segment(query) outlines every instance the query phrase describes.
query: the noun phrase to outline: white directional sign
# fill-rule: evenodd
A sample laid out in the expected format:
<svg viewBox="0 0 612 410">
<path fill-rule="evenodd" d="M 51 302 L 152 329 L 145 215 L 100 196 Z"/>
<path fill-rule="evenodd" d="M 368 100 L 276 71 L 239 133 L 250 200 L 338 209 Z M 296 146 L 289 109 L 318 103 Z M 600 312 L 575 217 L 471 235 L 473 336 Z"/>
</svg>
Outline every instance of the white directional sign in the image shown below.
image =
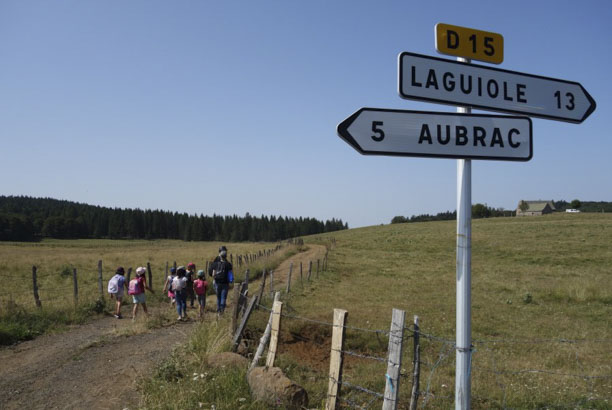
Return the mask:
<svg viewBox="0 0 612 410">
<path fill-rule="evenodd" d="M 475 108 L 534 116 L 549 119 L 580 123 L 586 119 L 595 109 L 596 103 L 584 88 L 578 83 L 473 64 L 459 62 L 406 52 L 399 54 L 399 93 L 402 98 L 454 105 L 470 106 Z"/>
<path fill-rule="evenodd" d="M 529 117 L 499 116 L 480 114 L 467 114 L 397 110 L 372 108 L 362 108 L 338 125 L 337 131 L 340 137 L 362 154 L 371 155 L 382 155 L 478 159 L 521 161 L 529 161 L 532 157 L 532 123 Z"/>
</svg>

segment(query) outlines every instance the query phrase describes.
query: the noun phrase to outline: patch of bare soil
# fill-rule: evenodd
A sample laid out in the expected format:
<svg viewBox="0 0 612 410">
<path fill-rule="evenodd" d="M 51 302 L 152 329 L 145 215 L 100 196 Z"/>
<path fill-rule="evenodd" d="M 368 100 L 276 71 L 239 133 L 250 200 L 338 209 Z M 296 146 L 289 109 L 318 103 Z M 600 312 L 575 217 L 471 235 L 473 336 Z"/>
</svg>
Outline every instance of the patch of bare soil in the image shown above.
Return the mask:
<svg viewBox="0 0 612 410">
<path fill-rule="evenodd" d="M 278 346 L 278 353 L 288 353 L 300 362 L 323 373 L 329 369 L 329 364 L 331 344 L 331 336 L 321 332 L 320 327 L 316 326 L 307 326 L 301 329 L 300 334 L 291 333 L 290 340 L 286 340 L 282 339 Z"/>
<path fill-rule="evenodd" d="M 288 353 L 296 359 L 314 369 L 325 371 L 329 368 L 329 361 L 331 342 L 331 335 L 327 335 L 319 326 L 304 326 L 299 334 L 291 334 L 290 340 L 281 340 L 278 346 L 278 353 Z M 276 291 L 280 290 L 285 291 L 291 266 L 293 263 L 291 278 L 291 288 L 299 289 L 302 283 L 308 283 L 310 264 L 312 260 L 312 267 L 310 271 L 310 280 L 314 282 L 317 278 L 317 260 L 319 260 L 319 272 L 321 271 L 323 261 L 326 251 L 326 247 L 322 245 L 315 245 L 309 244 L 307 250 L 291 257 L 274 270 L 274 282 L 273 286 Z M 300 262 L 303 267 L 300 272 Z M 269 290 L 268 283 L 265 291 Z"/>
<path fill-rule="evenodd" d="M 144 333 L 127 336 L 130 326 L 139 326 L 128 319 L 117 320 L 111 316 L 83 325 L 74 327 L 63 333 L 45 335 L 33 340 L 0 350 L 0 409 L 70 409 L 79 408 L 112 409 L 137 408 L 138 396 L 135 384 L 139 376 L 145 376 L 177 346 L 186 341 L 195 322 L 183 322 L 160 328 Z"/>
</svg>

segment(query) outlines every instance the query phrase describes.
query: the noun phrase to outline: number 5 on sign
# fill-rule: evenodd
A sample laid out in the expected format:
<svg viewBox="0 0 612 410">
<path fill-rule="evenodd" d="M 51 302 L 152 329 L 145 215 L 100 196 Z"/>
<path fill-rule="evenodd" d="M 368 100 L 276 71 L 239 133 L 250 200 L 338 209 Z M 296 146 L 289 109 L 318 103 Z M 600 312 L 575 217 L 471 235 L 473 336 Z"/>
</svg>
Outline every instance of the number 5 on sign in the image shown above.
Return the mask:
<svg viewBox="0 0 612 410">
<path fill-rule="evenodd" d="M 379 142 L 383 140 L 385 135 L 383 130 L 379 127 L 383 126 L 383 122 L 381 121 L 372 121 L 372 131 L 377 135 L 372 135 L 371 137 L 374 141 Z"/>
<path fill-rule="evenodd" d="M 500 34 L 468 28 L 446 24 L 438 23 L 435 27 L 436 40 L 435 44 L 436 50 L 440 53 L 497 64 L 500 64 L 503 60 L 503 36 Z"/>
</svg>

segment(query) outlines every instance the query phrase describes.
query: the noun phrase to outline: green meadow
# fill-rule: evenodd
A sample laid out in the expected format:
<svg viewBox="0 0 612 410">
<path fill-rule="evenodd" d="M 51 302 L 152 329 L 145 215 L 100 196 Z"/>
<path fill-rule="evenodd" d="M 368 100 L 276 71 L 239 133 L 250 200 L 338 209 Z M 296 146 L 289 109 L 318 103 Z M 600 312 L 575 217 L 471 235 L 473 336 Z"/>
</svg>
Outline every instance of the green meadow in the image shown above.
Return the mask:
<svg viewBox="0 0 612 410">
<path fill-rule="evenodd" d="M 544 217 L 479 219 L 472 222 L 472 319 L 473 357 L 471 371 L 473 408 L 560 409 L 607 409 L 612 407 L 612 280 L 612 251 L 612 216 L 605 214 L 557 214 Z M 455 254 L 456 222 L 449 221 L 376 226 L 307 237 L 306 244 L 328 244 L 335 238 L 329 254 L 329 267 L 316 280 L 299 284 L 295 275 L 291 293 L 282 295 L 284 313 L 276 364 L 308 391 L 311 408 L 323 408 L 327 393 L 332 312 L 335 307 L 348 310 L 344 346 L 343 382 L 339 403 L 342 408 L 380 408 L 382 400 L 360 389 L 384 393 L 388 339 L 384 332 L 389 329 L 392 308 L 406 310 L 407 318 L 400 384 L 400 409 L 409 408 L 413 365 L 412 321 L 415 314 L 419 316 L 421 332 L 420 344 L 421 360 L 419 408 L 445 409 L 453 407 L 455 363 Z M 261 408 L 261 403 L 251 402 L 243 371 L 223 370 L 211 374 L 204 364 L 209 347 L 200 347 L 197 360 L 190 359 L 195 353 L 173 356 L 147 384 L 143 397 L 145 407 L 172 408 L 172 403 L 163 398 L 170 393 L 183 392 L 189 403 L 232 408 Z M 220 396 L 206 384 L 193 395 L 186 394 L 190 387 L 179 379 L 168 380 L 167 366 L 183 375 L 204 372 L 211 378 L 219 377 L 227 382 L 229 394 Z M 262 308 L 254 313 L 249 323 L 252 341 L 257 342 L 268 318 L 269 312 Z M 190 346 L 208 346 L 210 340 L 218 340 L 218 328 L 206 328 L 195 335 Z M 262 304 L 269 308 L 272 302 L 267 297 Z"/>
<path fill-rule="evenodd" d="M 612 401 L 612 214 L 556 214 L 543 217 L 476 219 L 472 226 L 472 335 L 474 348 L 472 364 L 472 398 L 474 408 L 611 408 Z M 454 401 L 454 355 L 456 286 L 456 221 L 375 226 L 336 233 L 337 247 L 330 255 L 329 264 L 336 276 L 323 286 L 317 286 L 316 297 L 291 300 L 291 308 L 310 317 L 330 320 L 332 308 L 343 308 L 349 312 L 348 325 L 376 329 L 389 329 L 392 307 L 406 310 L 409 325 L 414 315 L 419 315 L 421 331 L 433 337 L 421 337 L 422 351 L 421 390 L 429 395 L 421 397 L 431 407 L 448 408 Z M 345 374 L 359 385 L 383 392 L 385 366 L 368 360 L 352 360 Z M 386 346 L 374 335 L 348 329 L 346 342 L 350 348 L 384 357 Z M 403 365 L 406 375 L 412 371 L 412 341 L 408 341 Z M 407 377 L 401 395 L 407 405 L 411 379 Z"/>
<path fill-rule="evenodd" d="M 478 409 L 502 408 L 551 409 L 603 409 L 612 408 L 612 215 L 581 213 L 535 217 L 476 219 L 472 226 L 472 407 Z M 393 307 L 407 313 L 399 408 L 408 408 L 412 379 L 412 318 L 418 315 L 421 331 L 420 408 L 448 408 L 453 406 L 455 361 L 455 260 L 456 222 L 448 221 L 375 226 L 306 237 L 305 244 L 330 244 L 328 269 L 310 282 L 298 283 L 296 269 L 291 293 L 282 295 L 284 314 L 276 363 L 287 375 L 307 389 L 311 408 L 322 408 L 327 393 L 332 312 L 337 307 L 348 311 L 344 348 L 343 382 L 379 393 L 384 392 L 389 325 Z M 27 312 L 35 310 L 31 290 L 31 265 L 39 266 L 41 298 L 44 312 L 52 302 L 55 286 L 64 291 L 64 305 L 72 306 L 72 278 L 62 274 L 64 267 L 77 268 L 83 285 L 84 301 L 97 299 L 97 260 L 103 259 L 105 280 L 118 265 L 135 267 L 150 262 L 154 273 L 154 286 L 159 290 L 166 261 L 182 264 L 192 261 L 199 265 L 216 255 L 217 243 L 190 243 L 171 241 L 48 241 L 38 244 L 0 244 L 3 323 L 10 323 L 7 306 L 12 304 Z M 142 405 L 147 408 L 175 408 L 177 393 L 186 407 L 217 404 L 217 408 L 266 408 L 250 398 L 243 370 L 210 370 L 205 365 L 207 356 L 228 348 L 229 338 L 224 323 L 214 326 L 199 326 L 185 352 L 175 352 L 143 385 Z M 347 408 L 359 406 L 380 407 L 382 400 L 347 385 L 341 387 L 341 405 Z M 252 353 L 270 314 L 261 308 L 252 315 L 247 336 L 251 341 L 249 349 Z M 273 244 L 231 244 L 230 251 L 235 254 L 273 248 Z M 213 380 L 223 380 L 228 390 L 227 395 L 212 385 Z M 277 256 L 275 264 L 298 251 L 294 249 Z M 268 295 L 261 304 L 270 308 L 271 301 Z"/>
</svg>

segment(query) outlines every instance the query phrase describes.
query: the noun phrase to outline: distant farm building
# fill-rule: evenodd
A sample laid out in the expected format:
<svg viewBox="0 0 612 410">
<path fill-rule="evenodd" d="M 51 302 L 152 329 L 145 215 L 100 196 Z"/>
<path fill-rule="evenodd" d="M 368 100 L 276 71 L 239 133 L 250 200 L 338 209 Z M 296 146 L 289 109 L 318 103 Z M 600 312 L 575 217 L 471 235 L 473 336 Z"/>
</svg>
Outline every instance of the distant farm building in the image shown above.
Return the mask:
<svg viewBox="0 0 612 410">
<path fill-rule="evenodd" d="M 530 201 L 520 200 L 516 210 L 516 216 L 538 216 L 553 213 L 556 209 L 552 201 L 539 200 L 537 201 Z"/>
</svg>

